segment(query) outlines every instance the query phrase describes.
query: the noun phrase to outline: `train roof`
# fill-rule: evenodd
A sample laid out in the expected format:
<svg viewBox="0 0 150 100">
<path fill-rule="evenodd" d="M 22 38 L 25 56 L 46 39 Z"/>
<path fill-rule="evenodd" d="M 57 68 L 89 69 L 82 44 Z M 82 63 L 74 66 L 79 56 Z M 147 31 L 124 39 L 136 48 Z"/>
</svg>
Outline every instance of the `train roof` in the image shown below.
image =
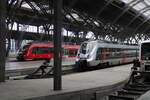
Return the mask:
<svg viewBox="0 0 150 100">
<path fill-rule="evenodd" d="M 48 44 L 53 44 L 53 41 L 33 41 L 26 44 L 35 44 L 39 43 Z M 79 45 L 74 43 L 69 42 L 62 42 L 62 44 L 67 45 Z"/>
<path fill-rule="evenodd" d="M 146 41 L 141 41 L 140 44 L 145 43 L 150 43 L 150 40 L 144 40 Z"/>
<path fill-rule="evenodd" d="M 115 42 L 116 43 L 112 42 L 114 43 L 108 41 L 94 40 L 90 41 L 86 41 L 82 43 L 92 43 L 99 44 L 101 48 L 102 47 L 104 47 L 113 48 L 111 47 L 116 48 L 136 48 L 137 50 L 138 46 L 139 45 L 132 45 L 119 43 Z"/>
</svg>

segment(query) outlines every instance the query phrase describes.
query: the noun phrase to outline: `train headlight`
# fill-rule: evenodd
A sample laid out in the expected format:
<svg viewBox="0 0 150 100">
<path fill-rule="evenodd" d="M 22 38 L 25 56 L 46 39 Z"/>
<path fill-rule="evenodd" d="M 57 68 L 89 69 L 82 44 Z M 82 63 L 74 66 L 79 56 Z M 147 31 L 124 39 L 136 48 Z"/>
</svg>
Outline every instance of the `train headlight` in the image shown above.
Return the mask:
<svg viewBox="0 0 150 100">
<path fill-rule="evenodd" d="M 149 57 L 146 57 L 146 60 L 149 60 Z"/>
<path fill-rule="evenodd" d="M 143 65 L 144 63 L 143 59 L 142 61 L 141 59 L 140 64 Z"/>
</svg>

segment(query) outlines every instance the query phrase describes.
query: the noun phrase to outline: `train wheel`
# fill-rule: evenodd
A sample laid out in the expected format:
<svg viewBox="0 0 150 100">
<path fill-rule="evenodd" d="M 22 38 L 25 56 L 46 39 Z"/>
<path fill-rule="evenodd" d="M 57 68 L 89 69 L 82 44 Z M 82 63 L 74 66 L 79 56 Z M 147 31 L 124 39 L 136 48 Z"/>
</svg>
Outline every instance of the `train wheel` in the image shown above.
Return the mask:
<svg viewBox="0 0 150 100">
<path fill-rule="evenodd" d="M 86 67 L 82 64 L 78 62 L 76 64 L 76 68 L 78 72 L 81 72 L 86 71 Z"/>
<path fill-rule="evenodd" d="M 83 71 L 82 70 L 81 66 L 77 61 L 76 66 L 76 70 L 79 72 Z"/>
<path fill-rule="evenodd" d="M 25 61 L 25 59 L 23 58 L 18 58 L 20 59 L 17 58 L 18 61 Z"/>
<path fill-rule="evenodd" d="M 109 67 L 109 62 L 106 62 L 106 67 Z"/>
</svg>

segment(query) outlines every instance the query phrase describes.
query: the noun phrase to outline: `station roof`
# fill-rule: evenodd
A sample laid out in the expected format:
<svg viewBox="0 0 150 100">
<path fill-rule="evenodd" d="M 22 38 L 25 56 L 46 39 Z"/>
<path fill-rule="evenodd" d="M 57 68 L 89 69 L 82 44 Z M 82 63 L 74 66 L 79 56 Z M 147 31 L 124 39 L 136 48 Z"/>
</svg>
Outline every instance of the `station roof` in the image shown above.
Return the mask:
<svg viewBox="0 0 150 100">
<path fill-rule="evenodd" d="M 149 0 L 63 0 L 63 12 L 64 26 L 67 30 L 76 31 L 74 32 L 85 31 L 91 31 L 98 35 L 104 36 L 108 35 L 112 36 L 116 38 L 120 38 L 125 39 L 125 38 L 134 37 L 138 34 L 140 39 L 141 38 L 140 36 L 144 34 L 148 39 L 150 28 L 149 24 L 150 12 L 150 4 Z M 53 7 L 53 0 L 23 0 L 23 2 L 21 8 L 16 8 L 13 20 L 16 22 L 23 24 L 36 25 L 38 25 L 36 26 L 48 24 L 53 22 L 53 16 L 54 12 Z M 10 12 L 12 8 L 10 4 L 12 3 L 13 4 L 15 0 L 10 0 L 8 8 L 10 8 L 9 11 L 8 16 L 10 16 Z M 22 0 L 20 0 L 21 3 Z"/>
</svg>

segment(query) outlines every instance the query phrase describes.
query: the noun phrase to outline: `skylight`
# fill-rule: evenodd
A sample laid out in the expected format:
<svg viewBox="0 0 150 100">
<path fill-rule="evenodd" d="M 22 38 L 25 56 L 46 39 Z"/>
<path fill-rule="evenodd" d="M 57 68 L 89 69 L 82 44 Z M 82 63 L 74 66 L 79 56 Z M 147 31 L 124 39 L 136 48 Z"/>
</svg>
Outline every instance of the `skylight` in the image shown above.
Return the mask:
<svg viewBox="0 0 150 100">
<path fill-rule="evenodd" d="M 150 18 L 150 9 L 144 12 L 144 13 L 141 11 L 147 8 L 150 7 L 150 0 L 119 0 L 127 4 L 128 6 L 132 6 L 132 8 L 138 12 L 142 13 L 145 17 Z M 135 5 L 134 4 L 135 4 Z M 133 6 L 134 5 L 134 6 Z"/>
</svg>

